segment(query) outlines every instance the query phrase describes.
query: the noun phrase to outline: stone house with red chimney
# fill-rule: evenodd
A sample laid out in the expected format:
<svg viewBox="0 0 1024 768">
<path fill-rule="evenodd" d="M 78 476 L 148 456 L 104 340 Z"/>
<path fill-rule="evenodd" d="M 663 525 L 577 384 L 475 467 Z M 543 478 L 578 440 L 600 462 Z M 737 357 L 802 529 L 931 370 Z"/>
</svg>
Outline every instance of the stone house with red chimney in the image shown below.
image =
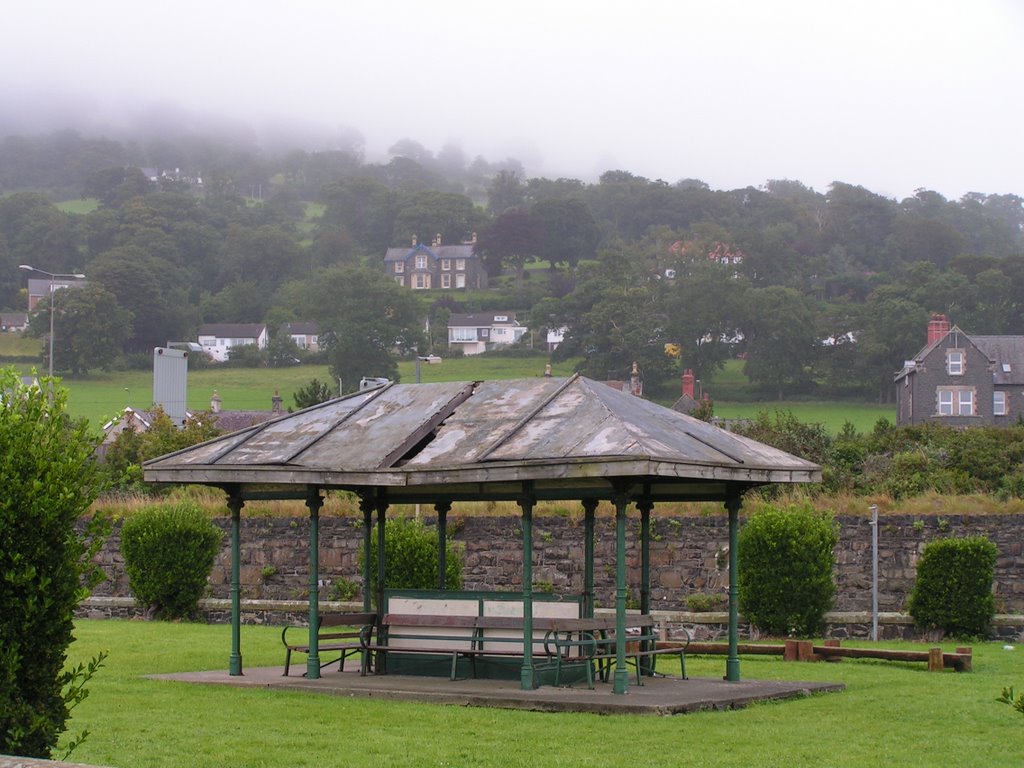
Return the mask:
<svg viewBox="0 0 1024 768">
<path fill-rule="evenodd" d="M 894 375 L 897 392 L 897 425 L 936 423 L 959 427 L 1016 425 L 1024 416 L 1024 336 L 997 335 L 993 336 L 967 334 L 955 325 L 951 325 L 945 315 L 936 314 L 931 317 L 928 327 L 927 344 Z"/>
</svg>

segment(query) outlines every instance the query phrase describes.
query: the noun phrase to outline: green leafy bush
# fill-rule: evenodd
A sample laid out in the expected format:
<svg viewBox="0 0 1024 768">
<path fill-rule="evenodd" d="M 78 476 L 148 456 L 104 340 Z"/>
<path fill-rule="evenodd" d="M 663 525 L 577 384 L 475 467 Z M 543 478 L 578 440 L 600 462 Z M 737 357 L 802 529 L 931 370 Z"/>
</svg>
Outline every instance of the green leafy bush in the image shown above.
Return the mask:
<svg viewBox="0 0 1024 768">
<path fill-rule="evenodd" d="M 89 675 L 66 664 L 72 637 L 74 609 L 99 578 L 91 559 L 102 543 L 105 519 L 96 517 L 80 533 L 75 526 L 100 491 L 102 482 L 92 455 L 96 444 L 86 422 L 71 422 L 66 415 L 66 391 L 44 378 L 40 387 L 23 387 L 14 369 L 0 371 L 0 616 L 0 753 L 47 758 L 66 729 L 70 709 L 87 694 L 83 686 Z M 94 659 L 85 670 L 98 668 L 103 659 Z"/>
<path fill-rule="evenodd" d="M 153 506 L 140 510 L 124 521 L 121 533 L 121 548 L 131 591 L 138 600 L 155 614 L 165 618 L 191 617 L 196 614 L 198 602 L 204 591 L 214 560 L 220 549 L 222 533 L 195 502 L 186 501 L 167 506 Z"/>
<path fill-rule="evenodd" d="M 739 532 L 739 609 L 751 623 L 772 635 L 810 636 L 821 633 L 825 626 L 824 614 L 832 607 L 835 591 L 832 575 L 835 560 L 833 551 L 838 541 L 837 528 L 831 515 L 815 511 L 808 505 L 793 505 L 783 508 L 768 505 L 751 517 Z"/>
<path fill-rule="evenodd" d="M 927 544 L 918 562 L 915 584 L 911 594 L 908 609 L 917 626 L 928 629 L 940 629 L 955 637 L 984 637 L 995 614 L 995 604 L 992 588 L 997 552 L 996 546 L 984 536 L 938 539 Z"/>
<path fill-rule="evenodd" d="M 438 537 L 435 529 L 428 528 L 418 519 L 395 518 L 387 520 L 385 528 L 385 554 L 386 576 L 385 586 L 389 588 L 438 589 Z M 462 582 L 462 551 L 449 539 L 446 549 L 445 583 L 448 589 L 460 589 Z M 371 594 L 376 594 L 377 568 L 377 525 L 373 526 L 371 534 L 374 545 L 371 549 L 370 575 L 371 583 Z"/>
</svg>

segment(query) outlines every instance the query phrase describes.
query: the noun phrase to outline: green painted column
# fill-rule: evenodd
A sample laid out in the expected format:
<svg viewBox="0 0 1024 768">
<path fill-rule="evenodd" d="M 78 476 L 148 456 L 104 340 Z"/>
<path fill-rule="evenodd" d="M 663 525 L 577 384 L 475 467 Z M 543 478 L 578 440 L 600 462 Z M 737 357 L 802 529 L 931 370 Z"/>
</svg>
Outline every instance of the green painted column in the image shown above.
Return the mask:
<svg viewBox="0 0 1024 768">
<path fill-rule="evenodd" d="M 595 605 L 594 588 L 595 531 L 595 513 L 599 501 L 592 499 L 582 501 L 585 513 L 584 526 L 584 583 L 583 596 L 584 600 L 583 615 L 587 618 L 593 618 Z"/>
<path fill-rule="evenodd" d="M 533 626 L 532 622 L 533 614 L 532 591 L 532 513 L 535 501 L 532 497 L 526 497 L 519 501 L 522 513 L 523 561 L 522 565 L 523 577 L 523 629 L 524 633 L 523 662 L 521 670 L 521 690 L 532 690 L 536 688 L 535 672 L 533 662 Z"/>
<path fill-rule="evenodd" d="M 627 590 L 626 567 L 626 514 L 628 503 L 626 496 L 619 496 L 614 499 L 616 510 L 616 667 L 613 679 L 613 694 L 624 694 L 628 692 L 629 678 L 625 655 L 626 637 L 626 610 Z"/>
<path fill-rule="evenodd" d="M 641 574 L 640 597 L 640 610 L 642 614 L 650 614 L 650 608 L 650 525 L 653 503 L 647 500 L 638 502 L 637 506 L 641 514 Z"/>
<path fill-rule="evenodd" d="M 385 612 L 384 595 L 386 576 L 386 514 L 389 504 L 385 501 L 379 499 L 376 503 L 378 532 L 377 541 L 377 566 L 375 598 L 378 617 L 378 623 L 382 620 Z M 386 673 L 386 653 L 378 653 L 375 661 L 377 673 Z"/>
<path fill-rule="evenodd" d="M 362 571 L 363 593 L 363 611 L 369 613 L 372 609 L 371 584 L 372 529 L 372 515 L 374 507 L 372 500 L 361 498 L 360 503 L 360 508 L 363 513 L 363 564 Z"/>
<path fill-rule="evenodd" d="M 319 512 L 323 503 L 323 499 L 317 490 L 307 497 L 306 504 L 309 510 L 310 518 L 309 566 L 310 574 L 308 621 L 309 625 L 309 633 L 306 678 L 311 679 L 318 679 L 320 675 L 320 663 L 318 639 L 319 623 Z"/>
<path fill-rule="evenodd" d="M 737 493 L 731 490 L 726 504 L 729 518 L 729 602 L 728 653 L 725 680 L 730 681 L 740 681 L 740 662 L 738 653 L 738 541 L 739 519 L 738 515 L 741 504 L 741 496 Z"/>
<path fill-rule="evenodd" d="M 447 526 L 447 514 L 452 506 L 450 502 L 439 502 L 435 504 L 435 508 L 437 515 L 438 537 L 438 564 L 439 572 L 438 576 L 439 590 L 447 590 L 446 575 Z"/>
<path fill-rule="evenodd" d="M 245 503 L 238 495 L 230 495 L 227 503 L 231 516 L 231 585 L 230 589 L 231 605 L 231 653 L 229 659 L 229 676 L 241 676 L 243 672 L 240 635 L 240 521 L 241 511 Z"/>
</svg>

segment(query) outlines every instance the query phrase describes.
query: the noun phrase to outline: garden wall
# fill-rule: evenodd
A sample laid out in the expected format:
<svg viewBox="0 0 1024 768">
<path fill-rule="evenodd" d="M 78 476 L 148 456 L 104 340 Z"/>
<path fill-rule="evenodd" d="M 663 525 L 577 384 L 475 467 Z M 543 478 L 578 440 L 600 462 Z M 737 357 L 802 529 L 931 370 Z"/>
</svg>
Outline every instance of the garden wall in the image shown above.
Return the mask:
<svg viewBox="0 0 1024 768">
<path fill-rule="evenodd" d="M 984 535 L 995 543 L 999 552 L 994 581 L 997 613 L 1024 614 L 1024 515 L 925 517 L 884 516 L 879 521 L 879 611 L 897 613 L 904 611 L 915 577 L 916 562 L 926 542 L 941 536 Z M 727 560 L 728 526 L 725 515 L 652 517 L 651 566 L 651 610 L 676 612 L 688 610 L 687 597 L 695 593 L 724 595 L 728 584 Z M 301 600 L 309 598 L 308 519 L 243 516 L 241 536 L 241 568 L 242 598 L 265 600 Z M 521 527 L 517 517 L 460 516 L 449 514 L 449 536 L 464 547 L 463 587 L 472 590 L 521 590 Z M 584 555 L 582 516 L 534 516 L 534 588 L 562 592 L 582 592 Z M 359 554 L 362 547 L 363 521 L 351 518 L 323 517 L 320 522 L 321 600 L 361 600 Z M 871 611 L 871 526 L 867 517 L 842 517 L 836 554 L 837 612 Z M 596 528 L 595 583 L 597 607 L 614 607 L 614 519 L 599 515 Z M 129 596 L 120 550 L 120 525 L 116 525 L 98 558 L 108 578 L 92 592 L 98 596 Z M 218 525 L 225 531 L 224 544 L 210 578 L 210 598 L 229 598 L 230 580 L 229 520 L 219 518 Z M 631 516 L 627 530 L 630 585 L 640 584 L 639 519 Z M 638 604 L 639 595 L 634 585 L 628 602 Z"/>
</svg>

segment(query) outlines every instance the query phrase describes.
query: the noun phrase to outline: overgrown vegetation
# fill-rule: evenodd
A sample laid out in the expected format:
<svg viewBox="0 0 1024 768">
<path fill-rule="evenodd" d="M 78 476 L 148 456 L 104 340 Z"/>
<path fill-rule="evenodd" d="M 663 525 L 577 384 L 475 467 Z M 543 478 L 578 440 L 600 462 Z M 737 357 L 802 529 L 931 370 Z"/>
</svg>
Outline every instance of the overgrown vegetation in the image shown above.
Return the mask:
<svg viewBox="0 0 1024 768">
<path fill-rule="evenodd" d="M 67 726 L 70 710 L 89 694 L 84 685 L 102 662 L 102 655 L 79 667 L 66 668 L 75 608 L 100 578 L 91 560 L 105 536 L 105 520 L 93 517 L 81 535 L 75 527 L 101 489 L 102 478 L 91 458 L 95 442 L 84 423 L 71 421 L 66 414 L 66 392 L 47 378 L 37 387 L 23 387 L 13 370 L 0 372 L 0 631 L 0 753 L 48 758 Z M 71 743 L 81 743 L 84 733 Z"/>
<path fill-rule="evenodd" d="M 989 626 L 995 614 L 995 604 L 992 588 L 995 566 L 998 553 L 996 546 L 986 537 L 973 537 L 937 539 L 927 544 L 917 565 L 916 581 L 908 604 L 908 611 L 919 627 L 933 630 L 938 629 L 955 637 L 974 638 L 987 636 Z"/>
<path fill-rule="evenodd" d="M 386 569 L 386 588 L 439 589 L 438 558 L 439 548 L 437 530 L 426 527 L 420 520 L 413 518 L 396 518 L 387 520 L 385 547 Z M 445 584 L 447 589 L 460 589 L 462 582 L 462 549 L 449 539 L 446 550 Z M 375 595 L 377 588 L 377 551 L 375 545 L 371 550 L 370 566 L 371 594 Z M 371 534 L 373 542 L 377 540 L 377 525 L 374 525 Z M 360 566 L 363 560 L 361 555 Z"/>
<path fill-rule="evenodd" d="M 141 510 L 125 520 L 121 532 L 121 549 L 131 592 L 154 615 L 165 619 L 188 618 L 196 616 L 199 600 L 205 591 L 211 568 L 220 549 L 222 533 L 196 503 L 179 502 L 171 505 L 157 505 Z"/>
<path fill-rule="evenodd" d="M 820 635 L 825 627 L 824 614 L 832 608 L 835 592 L 833 579 L 834 557 L 833 551 L 838 541 L 837 527 L 831 515 L 816 511 L 808 505 L 780 507 L 768 505 L 753 515 L 740 530 L 738 557 L 741 564 L 738 575 L 740 612 L 754 625 L 771 635 L 807 637 Z"/>
</svg>

